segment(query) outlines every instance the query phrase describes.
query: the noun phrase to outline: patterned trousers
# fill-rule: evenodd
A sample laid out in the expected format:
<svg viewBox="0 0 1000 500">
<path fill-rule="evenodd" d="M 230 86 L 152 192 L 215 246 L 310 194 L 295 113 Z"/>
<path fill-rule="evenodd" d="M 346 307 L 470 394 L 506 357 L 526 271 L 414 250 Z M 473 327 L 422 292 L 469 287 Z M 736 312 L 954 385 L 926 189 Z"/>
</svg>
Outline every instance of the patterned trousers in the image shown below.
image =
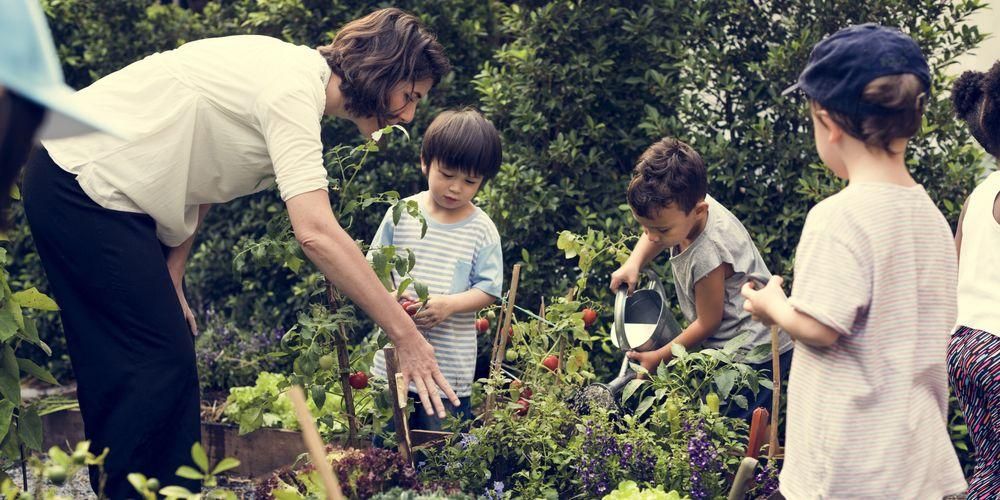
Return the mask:
<svg viewBox="0 0 1000 500">
<path fill-rule="evenodd" d="M 968 500 L 1000 498 L 1000 337 L 984 331 L 960 327 L 951 338 L 948 353 L 949 380 L 960 402 L 974 447 L 976 462 L 974 475 L 969 484 Z"/>
</svg>

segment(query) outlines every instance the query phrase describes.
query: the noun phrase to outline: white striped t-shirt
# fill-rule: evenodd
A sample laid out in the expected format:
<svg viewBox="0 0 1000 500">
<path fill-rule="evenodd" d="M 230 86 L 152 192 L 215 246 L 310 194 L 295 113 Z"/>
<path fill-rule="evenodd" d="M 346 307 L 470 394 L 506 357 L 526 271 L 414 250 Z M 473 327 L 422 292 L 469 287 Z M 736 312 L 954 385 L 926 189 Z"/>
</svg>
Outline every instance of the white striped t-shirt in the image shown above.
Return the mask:
<svg viewBox="0 0 1000 500">
<path fill-rule="evenodd" d="M 421 203 L 421 211 L 428 224 L 427 234 L 421 239 L 421 223 L 404 212 L 397 225 L 393 225 L 391 209 L 386 214 L 372 242 L 372 248 L 393 245 L 398 253 L 410 249 L 415 253 L 416 263 L 410 273 L 414 279 L 427 285 L 431 295 L 457 294 L 476 288 L 495 297 L 501 297 L 503 270 L 501 242 L 496 227 L 487 214 L 477 207 L 469 217 L 456 223 L 444 224 L 435 221 L 425 210 Z M 471 396 L 477 353 L 477 333 L 475 327 L 475 312 L 455 313 L 437 326 L 423 333 L 434 348 L 436 359 L 445 378 L 459 397 Z M 372 370 L 375 375 L 386 377 L 384 356 L 379 350 L 375 356 Z M 406 199 L 419 201 L 425 198 L 422 193 Z M 402 280 L 394 273 L 394 282 L 398 284 Z"/>
<path fill-rule="evenodd" d="M 780 477 L 781 493 L 788 498 L 937 498 L 964 491 L 966 484 L 947 430 L 948 388 L 946 370 L 946 348 L 956 316 L 957 258 L 949 225 L 921 186 L 906 187 L 890 184 L 856 183 L 816 205 L 809 213 L 796 253 L 791 305 L 840 333 L 839 341 L 826 349 L 797 344 L 790 372 L 785 462 Z"/>
</svg>

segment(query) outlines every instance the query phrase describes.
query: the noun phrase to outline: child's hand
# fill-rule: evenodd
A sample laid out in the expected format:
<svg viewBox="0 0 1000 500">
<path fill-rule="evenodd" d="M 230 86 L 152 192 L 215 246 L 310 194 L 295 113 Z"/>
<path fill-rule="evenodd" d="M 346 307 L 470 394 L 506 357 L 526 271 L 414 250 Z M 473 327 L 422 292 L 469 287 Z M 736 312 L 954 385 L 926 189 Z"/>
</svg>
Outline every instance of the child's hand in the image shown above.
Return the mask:
<svg viewBox="0 0 1000 500">
<path fill-rule="evenodd" d="M 752 314 L 753 319 L 760 321 L 768 326 L 772 325 L 775 321 L 773 314 L 776 308 L 787 301 L 786 296 L 782 288 L 783 280 L 780 276 L 773 276 L 764 288 L 757 290 L 754 281 L 748 281 L 742 288 L 741 293 L 746 300 L 744 304 L 744 309 Z"/>
<path fill-rule="evenodd" d="M 614 293 L 617 293 L 618 289 L 624 284 L 628 286 L 628 295 L 632 295 L 638 282 L 640 271 L 639 267 L 627 262 L 611 274 L 611 288 Z"/>
<path fill-rule="evenodd" d="M 446 295 L 429 297 L 426 303 L 417 302 L 414 306 L 419 307 L 418 312 L 412 317 L 417 327 L 422 330 L 428 330 L 435 327 L 453 314 L 452 304 L 450 298 Z"/>
<path fill-rule="evenodd" d="M 645 352 L 633 351 L 627 351 L 627 357 L 631 360 L 638 362 L 644 369 L 651 374 L 655 374 L 657 369 L 661 362 L 668 362 L 672 356 L 670 352 L 663 353 L 658 350 Z"/>
</svg>

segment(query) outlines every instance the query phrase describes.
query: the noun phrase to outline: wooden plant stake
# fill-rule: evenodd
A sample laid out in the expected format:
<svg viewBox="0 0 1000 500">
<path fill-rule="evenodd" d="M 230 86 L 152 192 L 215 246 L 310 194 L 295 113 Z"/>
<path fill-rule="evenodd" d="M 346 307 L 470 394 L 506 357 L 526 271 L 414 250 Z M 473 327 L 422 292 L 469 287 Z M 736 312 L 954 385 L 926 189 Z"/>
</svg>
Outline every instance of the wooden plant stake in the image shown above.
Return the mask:
<svg viewBox="0 0 1000 500">
<path fill-rule="evenodd" d="M 514 307 L 516 300 L 521 264 L 514 264 L 512 272 L 511 286 L 509 290 L 507 302 L 501 313 L 502 321 L 494 341 L 493 350 L 491 354 L 490 377 L 491 379 L 501 373 L 502 369 L 502 362 L 505 356 L 506 345 L 509 339 L 507 333 L 510 327 L 512 320 Z M 492 412 L 496 403 L 496 396 L 494 392 L 487 396 L 484 413 L 484 422 L 488 424 L 492 419 Z"/>
<path fill-rule="evenodd" d="M 408 463 L 413 464 L 408 427 L 408 419 L 406 413 L 408 389 L 403 382 L 403 378 L 398 368 L 398 359 L 395 347 L 390 344 L 383 348 L 386 364 L 388 386 L 392 403 L 393 416 L 398 452 Z"/>
<path fill-rule="evenodd" d="M 772 325 L 770 329 L 770 333 L 772 360 L 772 379 L 773 388 L 769 446 L 768 453 L 769 463 L 773 464 L 772 460 L 778 455 L 778 427 L 781 392 L 781 379 L 780 358 L 778 345 L 779 339 L 779 330 L 777 325 Z"/>
<path fill-rule="evenodd" d="M 326 459 L 325 449 L 311 414 L 308 409 L 303 389 L 297 385 L 293 385 L 289 390 L 289 396 L 295 409 L 297 419 L 301 427 L 304 441 L 313 463 L 320 475 L 325 487 L 327 500 L 342 500 L 344 497 L 338 481 Z"/>
<path fill-rule="evenodd" d="M 345 409 L 347 416 L 349 432 L 347 442 L 348 446 L 356 446 L 358 438 L 358 424 L 353 396 L 353 390 L 349 383 L 350 371 L 350 363 L 347 342 L 346 328 L 341 324 L 338 331 L 335 335 L 335 344 L 336 348 Z M 341 305 L 340 294 L 333 284 L 327 282 L 327 292 L 330 310 L 335 313 Z"/>
</svg>

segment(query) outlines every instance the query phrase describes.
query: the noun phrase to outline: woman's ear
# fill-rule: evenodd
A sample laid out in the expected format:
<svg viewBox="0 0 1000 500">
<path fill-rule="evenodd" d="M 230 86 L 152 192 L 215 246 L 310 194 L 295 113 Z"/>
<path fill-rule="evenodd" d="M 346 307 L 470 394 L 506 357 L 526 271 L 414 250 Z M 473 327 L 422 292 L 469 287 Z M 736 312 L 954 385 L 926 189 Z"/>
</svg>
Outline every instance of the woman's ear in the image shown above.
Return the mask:
<svg viewBox="0 0 1000 500">
<path fill-rule="evenodd" d="M 421 154 L 420 160 L 422 174 L 423 173 L 426 177 L 429 173 L 429 165 L 426 164 L 422 155 Z"/>
</svg>

